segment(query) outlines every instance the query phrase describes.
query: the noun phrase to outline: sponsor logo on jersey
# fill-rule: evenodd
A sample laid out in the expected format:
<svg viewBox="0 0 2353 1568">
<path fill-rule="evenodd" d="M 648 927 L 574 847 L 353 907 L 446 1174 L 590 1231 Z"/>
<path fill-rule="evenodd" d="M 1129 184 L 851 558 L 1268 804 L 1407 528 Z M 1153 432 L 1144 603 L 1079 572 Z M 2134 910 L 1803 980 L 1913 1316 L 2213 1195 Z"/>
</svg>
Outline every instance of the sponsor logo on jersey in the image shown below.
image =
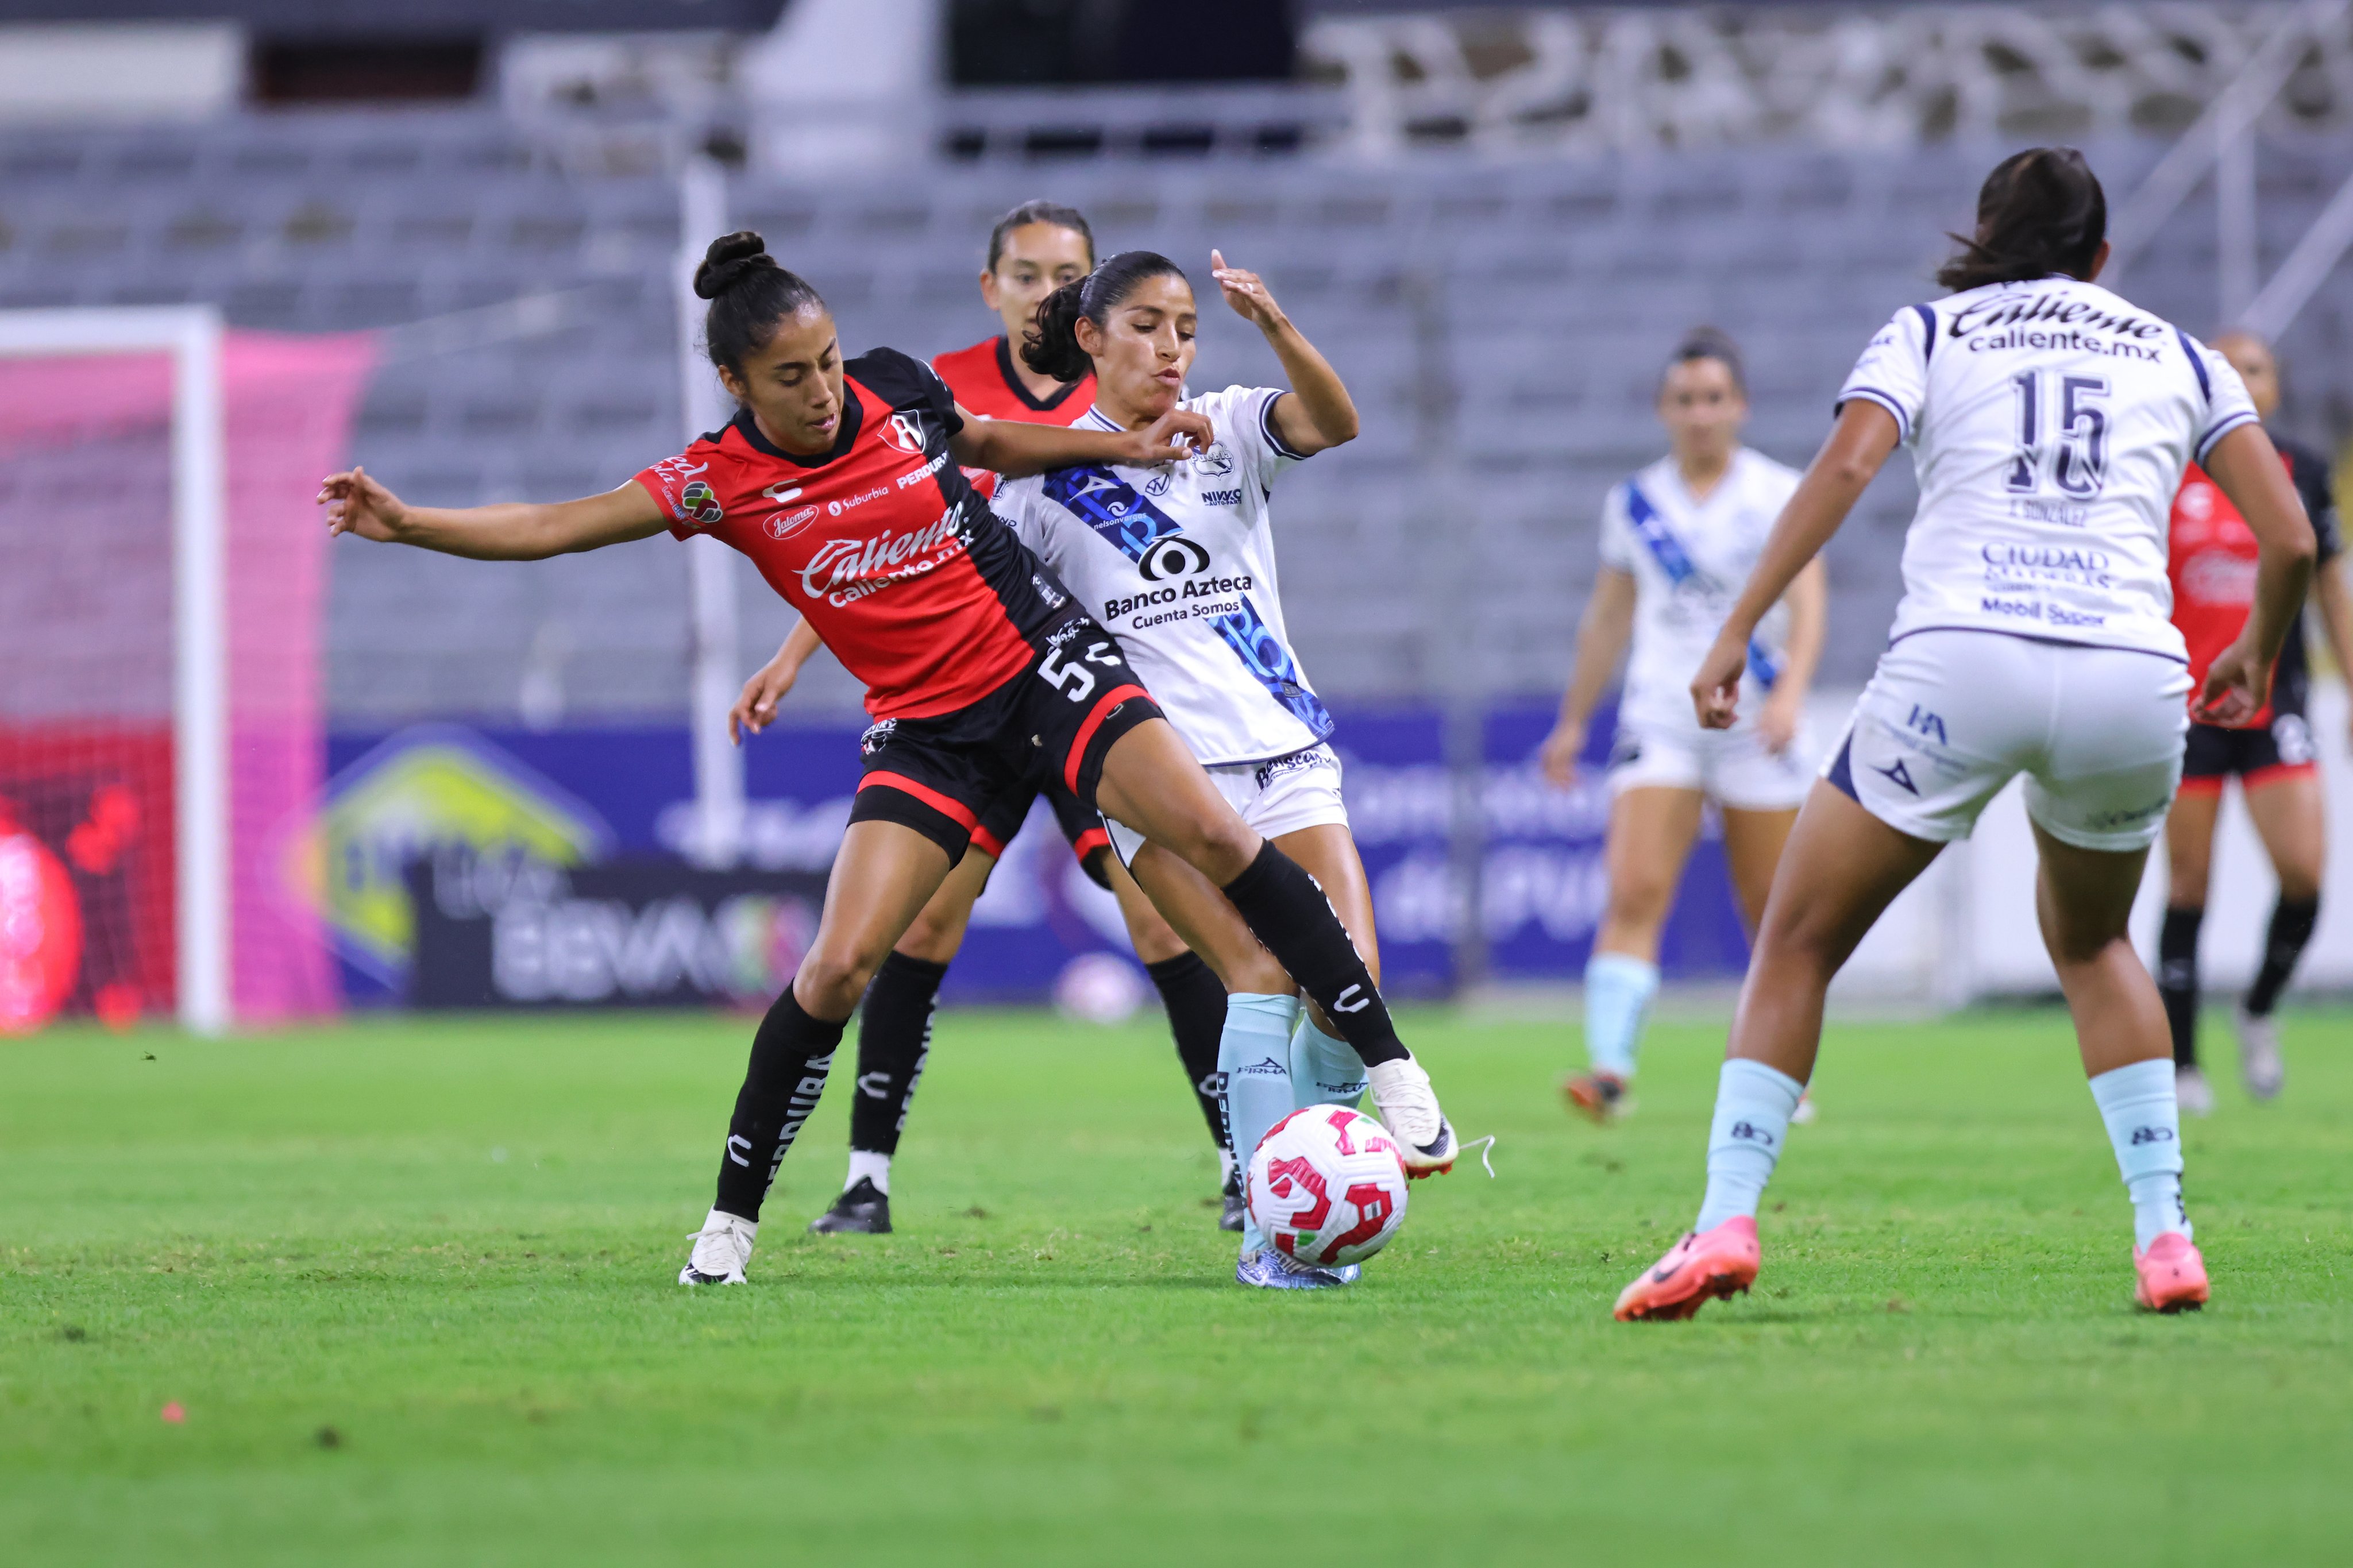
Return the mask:
<svg viewBox="0 0 2353 1568">
<path fill-rule="evenodd" d="M 783 540 L 805 527 L 818 515 L 818 510 L 814 504 L 787 512 L 779 512 L 771 516 L 765 525 L 766 533 L 773 539 Z"/>
<path fill-rule="evenodd" d="M 2136 314 L 2108 310 L 2090 301 L 2071 297 L 2063 290 L 2021 297 L 2006 294 L 1975 301 L 1953 312 L 1947 335 L 1957 340 L 1989 328 L 2044 325 L 2083 329 L 2144 342 L 2161 338 L 2167 328 L 2161 321 Z"/>
<path fill-rule="evenodd" d="M 2193 556 L 2180 574 L 2182 596 L 2195 603 L 2230 606 L 2253 604 L 2258 572 L 2258 563 L 2224 551 L 2203 551 Z"/>
<path fill-rule="evenodd" d="M 1203 505 L 1223 507 L 1239 507 L 1241 502 L 1242 491 L 1238 488 L 1212 490 L 1202 490 L 1200 498 Z"/>
<path fill-rule="evenodd" d="M 686 518 L 703 527 L 713 525 L 723 520 L 723 509 L 713 489 L 707 481 L 697 479 L 688 484 L 681 493 L 680 505 Z"/>
<path fill-rule="evenodd" d="M 827 505 L 828 515 L 836 517 L 874 500 L 880 499 L 893 493 L 893 487 L 885 484 L 848 498 L 828 501 Z"/>
<path fill-rule="evenodd" d="M 931 524 L 901 534 L 887 529 L 872 537 L 828 540 L 816 550 L 799 573 L 803 590 L 809 598 L 826 598 L 839 608 L 902 579 L 934 570 L 963 542 L 959 510 L 953 508 Z"/>
<path fill-rule="evenodd" d="M 1173 483 L 1174 476 L 1172 470 L 1166 467 L 1155 470 L 1143 480 L 1139 487 L 1143 493 L 1155 499 L 1165 497 Z"/>
<path fill-rule="evenodd" d="M 927 447 L 926 434 L 921 411 L 893 411 L 878 432 L 883 441 L 896 449 L 910 456 L 923 456 Z"/>
<path fill-rule="evenodd" d="M 1206 570 L 1211 562 L 1209 552 L 1197 542 L 1179 534 L 1159 539 L 1146 549 L 1138 562 L 1139 574 L 1147 581 L 1160 581 L 1174 577 L 1188 576 Z"/>
</svg>

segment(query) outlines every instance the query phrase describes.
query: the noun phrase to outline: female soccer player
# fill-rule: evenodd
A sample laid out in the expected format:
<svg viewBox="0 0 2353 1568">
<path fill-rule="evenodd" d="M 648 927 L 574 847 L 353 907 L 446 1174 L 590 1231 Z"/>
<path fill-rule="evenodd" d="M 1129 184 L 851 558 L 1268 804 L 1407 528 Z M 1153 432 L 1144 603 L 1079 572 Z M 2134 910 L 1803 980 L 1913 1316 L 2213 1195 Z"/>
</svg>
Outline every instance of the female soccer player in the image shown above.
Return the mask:
<svg viewBox="0 0 2353 1568">
<path fill-rule="evenodd" d="M 888 1233 L 892 1164 L 929 1053 L 934 1001 L 990 875 L 1042 792 L 1087 875 L 1116 896 L 1135 952 L 1161 994 L 1182 1064 L 1221 1155 L 1222 1229 L 1240 1229 L 1242 1205 L 1221 1112 L 1216 1056 L 1226 1009 L 1225 991 L 1213 972 L 1177 938 L 1112 854 L 1102 820 L 1050 779 L 1041 790 L 1023 784 L 989 803 L 961 859 L 878 970 L 860 1007 L 848 1173 L 842 1192 L 809 1228 L 821 1233 Z M 1039 199 L 1018 205 L 997 222 L 990 235 L 980 295 L 1004 323 L 1004 333 L 931 362 L 961 407 L 981 416 L 1069 426 L 1094 400 L 1092 377 L 1062 382 L 1020 364 L 1013 353 L 1039 303 L 1051 289 L 1085 275 L 1093 265 L 1092 229 L 1077 210 Z M 819 642 L 804 620 L 794 626 L 776 657 L 747 682 L 730 718 L 735 733 L 764 729 Z M 995 492 L 997 475 L 976 469 L 965 475 L 982 497 Z"/>
<path fill-rule="evenodd" d="M 1244 821 L 1313 873 L 1376 974 L 1378 963 L 1369 890 L 1347 825 L 1329 717 L 1290 649 L 1277 585 L 1270 510 L 1272 485 L 1291 465 L 1356 437 L 1357 414 L 1339 376 L 1282 311 L 1262 280 L 1211 254 L 1212 273 L 1228 304 L 1261 331 L 1288 377 L 1291 389 L 1240 386 L 1185 398 L 1198 317 L 1191 286 L 1173 261 L 1148 251 L 1114 255 L 1087 279 L 1058 289 L 1040 306 L 1026 358 L 1033 369 L 1068 381 L 1092 373 L 1096 397 L 1078 429 L 1144 431 L 1178 409 L 1208 418 L 1212 440 L 1204 452 L 1166 470 L 1111 462 L 1074 466 L 1007 484 L 997 506 L 1099 622 L 1115 632 L 1187 745 Z M 1366 1088 L 1360 1059 L 1300 1006 L 1297 984 L 1200 874 L 1151 835 L 1113 823 L 1113 846 L 1173 926 L 1221 978 L 1229 995 L 1220 1053 L 1231 1148 L 1245 1162 L 1273 1122 L 1307 1103 L 1354 1103 Z M 1246 1215 L 1237 1279 L 1261 1288 L 1321 1288 L 1347 1282 L 1354 1271 L 1312 1268 L 1268 1246 Z"/>
<path fill-rule="evenodd" d="M 1600 1121 L 1627 1111 L 1645 1014 L 1659 986 L 1659 941 L 1707 800 L 1720 807 L 1728 869 L 1749 931 L 1755 932 L 1779 855 L 1811 779 L 1794 745 L 1823 641 L 1827 593 L 1823 564 L 1810 562 L 1753 638 L 1743 686 L 1753 714 L 1723 733 L 1702 729 L 1692 713 L 1685 682 L 1720 627 L 1799 476 L 1739 442 L 1748 406 L 1739 353 L 1725 334 L 1701 328 L 1676 347 L 1660 384 L 1657 413 L 1669 433 L 1672 454 L 1618 485 L 1606 498 L 1600 527 L 1601 564 L 1580 626 L 1577 654 L 1556 725 L 1539 753 L 1547 779 L 1562 789 L 1573 785 L 1591 713 L 1632 637 L 1609 773 L 1611 800 L 1605 854 L 1609 895 L 1585 976 L 1588 1069 L 1562 1085 L 1570 1105 Z"/>
<path fill-rule="evenodd" d="M 2158 983 L 2171 1028 L 2178 1098 L 2184 1112 L 2204 1117 L 2213 1110 L 2213 1092 L 2198 1064 L 2199 942 L 2221 791 L 2234 773 L 2279 885 L 2261 968 L 2235 1016 L 2240 1070 L 2248 1093 L 2259 1101 L 2277 1095 L 2285 1075 L 2273 1009 L 2316 927 L 2326 847 L 2323 792 L 2306 708 L 2309 681 L 2301 617 L 2293 619 L 2272 680 L 2271 703 L 2237 728 L 2193 721 L 2189 732 L 2182 785 L 2168 819 L 2168 900 L 2160 937 Z M 2173 622 L 2184 635 L 2193 680 L 2232 639 L 2247 619 L 2254 584 L 2257 541 L 2230 502 L 2194 465 L 2171 510 Z M 2337 557 L 2341 545 L 2327 462 L 2316 453 L 2275 436 L 2274 439 L 2316 531 L 2318 553 L 2312 595 L 2339 669 L 2353 670 L 2353 610 Z M 2213 346 L 2240 373 L 2257 412 L 2268 421 L 2281 398 L 2277 366 L 2268 345 L 2250 333 L 2219 335 Z"/>
<path fill-rule="evenodd" d="M 1428 1079 L 1398 1038 L 1374 980 L 1309 874 L 1243 824 L 1166 723 L 1117 647 L 974 493 L 959 465 L 1017 475 L 1074 463 L 1168 464 L 1208 439 L 1207 420 L 1178 411 L 1143 432 L 1083 431 L 966 417 L 929 367 L 886 348 L 844 363 L 829 310 L 808 283 L 775 264 L 756 234 L 715 240 L 697 273 L 712 359 L 741 409 L 730 425 L 604 495 L 559 503 L 413 509 L 357 468 L 322 482 L 331 530 L 482 559 L 537 559 L 654 536 L 708 532 L 746 553 L 869 689 L 862 777 L 818 930 L 799 972 L 761 1021 L 723 1148 L 715 1203 L 680 1281 L 742 1283 L 767 1188 L 824 1086 L 844 1025 L 878 965 L 954 866 L 988 801 L 1022 782 L 1056 776 L 1081 799 L 1166 844 L 1216 884 L 1383 1075 L 1375 1098 L 1409 1167 L 1451 1163 L 1452 1139 Z"/>
<path fill-rule="evenodd" d="M 2180 777 L 2189 684 L 2181 638 L 2168 616 L 2165 516 L 2189 462 L 2199 459 L 2247 520 L 2260 545 L 2254 605 L 2244 629 L 2211 666 L 2198 710 L 2211 721 L 2242 721 L 2258 710 L 2314 559 L 2313 532 L 2235 371 L 2186 334 L 2094 284 L 2106 258 L 2105 194 L 2078 152 L 2039 147 L 2003 160 L 1982 185 L 1975 236 L 1938 276 L 1949 297 L 1903 310 L 1867 346 L 1841 393 L 1836 427 L 1775 526 L 1759 563 L 1690 686 L 1702 723 L 1720 731 L 1736 722 L 1749 639 L 1900 441 L 1913 447 L 1922 495 L 1903 557 L 1905 586 L 1886 654 L 1800 816 L 1775 878 L 1729 1040 L 1708 1150 L 1706 1192 L 1694 1227 L 1619 1297 L 1619 1319 L 1680 1318 L 1751 1284 L 1760 1263 L 1754 1214 L 1815 1060 L 1828 983 L 1884 908 L 2021 772 L 2041 860 L 2036 911 L 2074 1023 L 2081 1056 L 2134 1207 L 2138 1302 L 2161 1312 L 2202 1305 L 2210 1288 L 2181 1199 L 2182 1156 L 2164 1009 L 2126 929 L 2145 862 Z"/>
</svg>

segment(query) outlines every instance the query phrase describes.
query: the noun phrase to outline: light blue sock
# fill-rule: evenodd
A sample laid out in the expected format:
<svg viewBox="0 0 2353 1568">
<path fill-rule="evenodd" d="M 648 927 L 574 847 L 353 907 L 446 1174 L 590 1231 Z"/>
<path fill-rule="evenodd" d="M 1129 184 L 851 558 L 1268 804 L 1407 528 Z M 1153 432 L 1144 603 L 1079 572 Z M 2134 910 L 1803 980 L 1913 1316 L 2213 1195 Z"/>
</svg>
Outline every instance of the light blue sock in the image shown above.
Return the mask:
<svg viewBox="0 0 2353 1568">
<path fill-rule="evenodd" d="M 1290 1062 L 1295 1110 L 1320 1103 L 1356 1107 L 1369 1086 L 1363 1060 L 1349 1043 L 1327 1035 L 1314 1024 L 1313 1013 L 1303 1005 L 1290 1040 Z"/>
<path fill-rule="evenodd" d="M 1585 973 L 1588 1053 L 1593 1069 L 1630 1080 L 1633 1076 L 1646 1012 L 1660 985 L 1660 973 L 1657 964 L 1620 953 L 1597 952 L 1590 958 Z"/>
<path fill-rule="evenodd" d="M 1271 1128 L 1295 1109 L 1291 1072 L 1291 1035 L 1302 1005 L 1296 995 L 1239 993 L 1229 994 L 1225 1024 L 1219 1043 L 1219 1064 L 1225 1084 L 1224 1106 L 1230 1144 L 1246 1174 L 1249 1160 Z M 1246 1215 L 1242 1250 L 1250 1251 L 1264 1246 L 1264 1237 Z"/>
<path fill-rule="evenodd" d="M 2153 1058 L 2092 1077 L 2088 1083 L 2105 1126 L 2135 1212 L 2136 1247 L 2145 1248 L 2168 1230 L 2192 1235 L 2180 1191 L 2184 1166 L 2173 1062 L 2168 1058 Z"/>
<path fill-rule="evenodd" d="M 1804 1091 L 1804 1086 L 1788 1075 L 1755 1060 L 1733 1058 L 1723 1063 L 1707 1155 L 1708 1183 L 1694 1230 L 1704 1232 L 1737 1215 L 1753 1217 L 1785 1142 L 1788 1122 Z"/>
</svg>

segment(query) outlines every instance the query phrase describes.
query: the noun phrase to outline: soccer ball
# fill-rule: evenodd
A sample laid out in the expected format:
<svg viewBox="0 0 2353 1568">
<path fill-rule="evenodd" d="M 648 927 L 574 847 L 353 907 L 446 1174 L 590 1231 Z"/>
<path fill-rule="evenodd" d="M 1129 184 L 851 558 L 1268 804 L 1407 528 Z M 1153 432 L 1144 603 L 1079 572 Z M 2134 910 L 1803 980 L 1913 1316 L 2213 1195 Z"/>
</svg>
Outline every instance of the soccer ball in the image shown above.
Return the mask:
<svg viewBox="0 0 2353 1568">
<path fill-rule="evenodd" d="M 1273 1246 L 1305 1263 L 1328 1267 L 1362 1262 L 1379 1251 L 1400 1228 L 1408 1205 L 1408 1180 L 1395 1143 L 1378 1121 L 1339 1105 L 1316 1105 L 1292 1113 L 1271 1128 L 1250 1159 L 1245 1199 L 1256 1226 Z"/>
</svg>

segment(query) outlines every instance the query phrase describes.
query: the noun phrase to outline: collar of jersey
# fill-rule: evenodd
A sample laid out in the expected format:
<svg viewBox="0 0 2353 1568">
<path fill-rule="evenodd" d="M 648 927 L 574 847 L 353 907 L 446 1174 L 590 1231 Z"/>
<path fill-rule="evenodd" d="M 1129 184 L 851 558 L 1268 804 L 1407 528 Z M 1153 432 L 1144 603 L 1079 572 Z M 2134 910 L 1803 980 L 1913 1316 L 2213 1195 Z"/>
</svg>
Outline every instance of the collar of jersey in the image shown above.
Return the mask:
<svg viewBox="0 0 2353 1568">
<path fill-rule="evenodd" d="M 1033 395 L 1019 376 L 1012 358 L 1008 338 L 1000 333 L 995 340 L 996 359 L 1002 379 L 1008 390 L 1030 409 L 1041 412 L 1051 411 L 1060 406 L 1091 378 L 1082 376 L 1079 381 L 1065 384 L 1051 398 L 1041 401 Z"/>
<path fill-rule="evenodd" d="M 1074 425 L 1092 421 L 1097 428 L 1108 431 L 1120 432 L 1122 428 L 1102 413 L 1099 405 L 1092 405 Z"/>
<path fill-rule="evenodd" d="M 730 424 L 756 452 L 809 470 L 822 467 L 846 455 L 858 437 L 862 425 L 862 396 L 845 376 L 843 409 L 836 442 L 828 452 L 814 456 L 802 456 L 785 451 L 763 435 L 750 407 L 743 407 Z"/>
</svg>

